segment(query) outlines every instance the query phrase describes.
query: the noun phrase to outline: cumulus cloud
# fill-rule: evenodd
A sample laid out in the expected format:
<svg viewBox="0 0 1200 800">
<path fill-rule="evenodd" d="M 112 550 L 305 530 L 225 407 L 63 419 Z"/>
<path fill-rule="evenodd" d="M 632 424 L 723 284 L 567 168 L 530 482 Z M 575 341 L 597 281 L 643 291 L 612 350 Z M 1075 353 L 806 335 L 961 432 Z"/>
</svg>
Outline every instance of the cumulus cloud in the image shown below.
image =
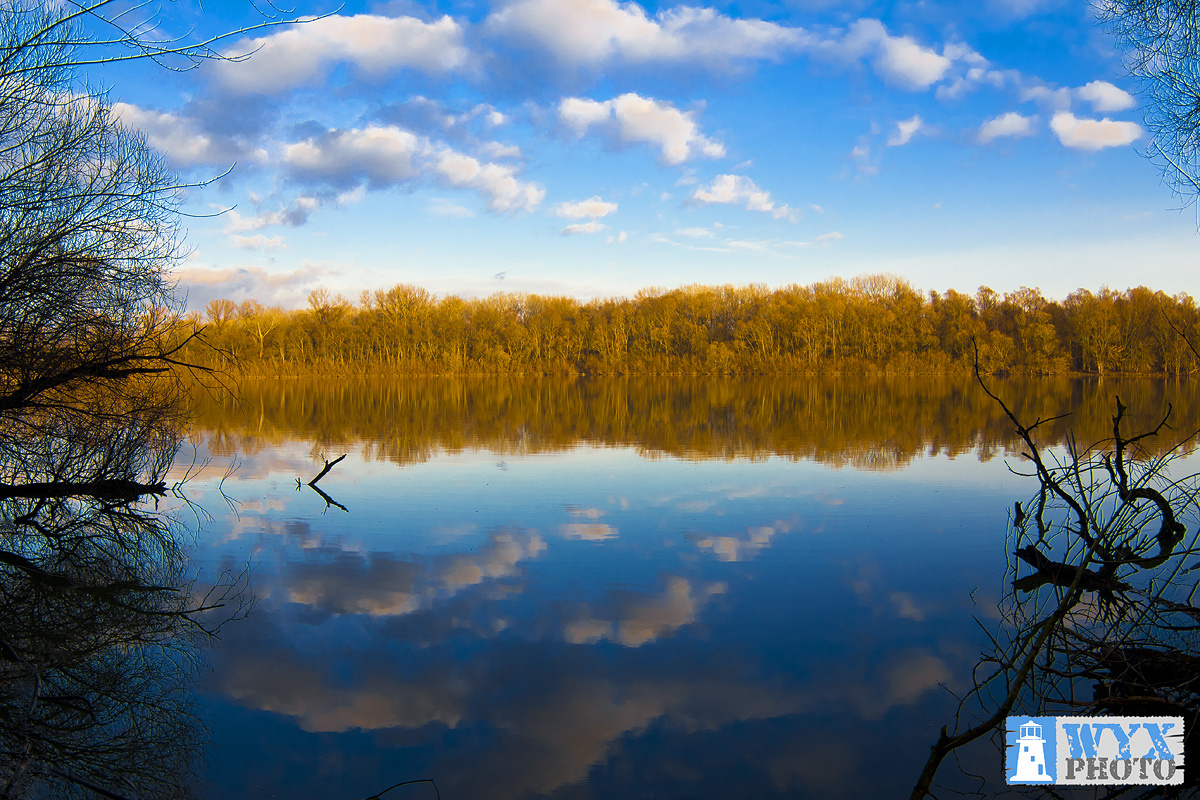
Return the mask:
<svg viewBox="0 0 1200 800">
<path fill-rule="evenodd" d="M 1106 118 L 1100 120 L 1076 117 L 1068 111 L 1054 114 L 1050 126 L 1063 145 L 1075 149 L 1094 150 L 1127 145 L 1141 138 L 1143 131 L 1137 123 L 1125 121 L 1116 121 Z"/>
<path fill-rule="evenodd" d="M 284 160 L 295 177 L 322 181 L 334 187 L 346 187 L 366 183 L 371 189 L 383 189 L 429 176 L 452 187 L 472 189 L 487 199 L 490 210 L 501 212 L 532 210 L 541 202 L 545 190 L 535 184 L 519 180 L 517 168 L 511 165 L 486 162 L 398 127 L 373 125 L 361 129 L 333 130 L 307 140 L 290 144 L 284 148 Z"/>
<path fill-rule="evenodd" d="M 951 60 L 928 48 L 922 46 L 909 37 L 884 36 L 881 41 L 879 54 L 876 60 L 876 68 L 884 79 L 903 88 L 914 90 L 925 89 L 942 78 L 950 68 Z"/>
<path fill-rule="evenodd" d="M 420 172 L 413 159 L 427 153 L 429 141 L 409 131 L 392 126 L 371 126 L 362 129 L 332 130 L 317 137 L 286 145 L 282 158 L 294 174 L 302 177 L 319 179 L 336 186 L 349 186 L 365 180 L 374 188 L 385 188 L 415 178 Z"/>
<path fill-rule="evenodd" d="M 602 223 L 592 221 L 585 223 L 580 223 L 568 225 L 562 229 L 562 235 L 592 234 L 597 233 L 608 227 Z"/>
<path fill-rule="evenodd" d="M 593 196 L 592 198 L 574 203 L 563 202 L 556 205 L 555 211 L 558 216 L 573 219 L 596 219 L 601 218 L 617 211 L 618 204 L 604 201 L 598 196 Z"/>
<path fill-rule="evenodd" d="M 1093 110 L 1100 113 L 1126 110 L 1135 106 L 1135 100 L 1132 95 L 1108 82 L 1097 80 L 1075 90 L 1079 97 L 1092 105 Z"/>
<path fill-rule="evenodd" d="M 996 139 L 1005 137 L 1014 138 L 1028 137 L 1034 134 L 1034 126 L 1037 116 L 1023 116 L 1016 112 L 1008 112 L 987 121 L 981 125 L 976 138 L 979 143 L 988 143 Z"/>
<path fill-rule="evenodd" d="M 253 53 L 253 57 L 239 62 L 223 61 L 216 65 L 217 81 L 234 92 L 267 94 L 318 84 L 336 64 L 351 64 L 369 76 L 378 77 L 401 68 L 415 68 L 432 73 L 442 73 L 458 69 L 466 63 L 468 55 L 461 26 L 448 15 L 430 23 L 411 17 L 390 17 L 371 14 L 344 16 L 335 14 L 291 27 L 268 36 L 238 41 L 229 53 Z"/>
<path fill-rule="evenodd" d="M 695 62 L 710 66 L 724 65 L 733 60 L 775 59 L 809 40 L 804 30 L 756 19 L 734 19 L 709 8 L 682 6 L 661 10 L 652 18 L 639 3 L 614 0 L 514 0 L 488 18 L 485 26 L 495 34 L 538 44 L 566 64 L 595 66 L 609 60 L 620 59 L 635 63 L 658 62 Z"/>
<path fill-rule="evenodd" d="M 912 118 L 898 122 L 894 131 L 887 141 L 887 146 L 901 146 L 906 144 L 919 132 L 924 128 L 923 121 L 919 115 L 914 115 Z"/>
<path fill-rule="evenodd" d="M 112 111 L 124 125 L 142 132 L 150 146 L 165 156 L 169 163 L 177 167 L 188 167 L 200 165 L 217 165 L 226 166 L 237 161 L 264 162 L 268 155 L 262 148 L 247 145 L 243 142 L 215 136 L 203 129 L 197 121 L 186 116 L 141 108 L 130 103 L 118 102 L 113 104 Z"/>
<path fill-rule="evenodd" d="M 309 195 L 302 195 L 297 197 L 286 206 L 268 211 L 261 211 L 250 216 L 243 215 L 235 209 L 230 209 L 223 214 L 226 222 L 224 232 L 234 234 L 260 230 L 266 227 L 278 225 L 289 227 L 298 227 L 306 223 L 310 215 L 320 208 L 320 199 Z"/>
<path fill-rule="evenodd" d="M 504 212 L 509 211 L 531 210 L 540 204 L 545 192 L 540 186 L 517 179 L 517 170 L 513 166 L 481 162 L 473 157 L 443 147 L 438 150 L 432 170 L 453 186 L 473 189 L 488 199 L 489 207 L 494 211 Z"/>
<path fill-rule="evenodd" d="M 582 135 L 590 126 L 608 121 L 612 115 L 612 101 L 600 102 L 585 98 L 568 97 L 562 100 L 559 105 L 559 117 L 562 122 L 574 129 L 577 134 Z"/>
<path fill-rule="evenodd" d="M 559 119 L 581 136 L 593 126 L 602 125 L 612 131 L 620 141 L 628 143 L 644 143 L 660 148 L 662 161 L 675 166 L 696 156 L 719 157 L 726 155 L 724 146 L 703 135 L 694 119 L 694 112 L 681 111 L 670 103 L 632 93 L 626 93 L 610 100 L 601 102 L 583 98 L 566 98 L 559 103 Z"/>
<path fill-rule="evenodd" d="M 694 201 L 705 204 L 727 204 L 742 205 L 748 210 L 769 213 L 774 219 L 785 218 L 796 220 L 797 212 L 786 205 L 779 205 L 772 200 L 769 192 L 760 189 L 750 178 L 741 175 L 721 174 L 707 187 L 700 186 L 691 194 Z"/>
<path fill-rule="evenodd" d="M 952 67 L 955 58 L 971 61 L 978 55 L 969 49 L 951 45 L 942 53 L 922 45 L 908 36 L 892 36 L 878 19 L 860 19 L 850 25 L 842 35 L 829 37 L 815 44 L 812 49 L 816 54 L 842 61 L 870 60 L 877 74 L 886 82 L 911 91 L 924 90 L 945 77 Z"/>
</svg>

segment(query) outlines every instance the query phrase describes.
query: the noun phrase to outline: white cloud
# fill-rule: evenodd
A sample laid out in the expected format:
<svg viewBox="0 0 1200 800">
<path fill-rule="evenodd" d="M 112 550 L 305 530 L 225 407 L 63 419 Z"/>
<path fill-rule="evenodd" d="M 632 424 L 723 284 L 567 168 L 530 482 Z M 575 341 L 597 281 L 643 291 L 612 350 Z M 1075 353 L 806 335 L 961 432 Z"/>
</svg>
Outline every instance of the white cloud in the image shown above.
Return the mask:
<svg viewBox="0 0 1200 800">
<path fill-rule="evenodd" d="M 620 141 L 632 143 L 646 143 L 660 148 L 664 163 L 675 165 L 697 156 L 720 157 L 725 155 L 725 147 L 703 135 L 694 119 L 694 112 L 681 111 L 670 103 L 632 93 L 626 93 L 610 100 L 601 102 L 583 98 L 566 98 L 559 103 L 559 119 L 581 136 L 594 125 L 612 124 Z"/>
<path fill-rule="evenodd" d="M 392 126 L 373 125 L 362 129 L 332 130 L 322 136 L 287 145 L 284 149 L 283 158 L 293 172 L 304 177 L 323 179 L 334 185 L 350 185 L 365 179 L 375 188 L 387 187 L 416 177 L 420 172 L 413 160 L 428 149 L 427 140 L 409 131 Z"/>
<path fill-rule="evenodd" d="M 268 36 L 239 41 L 229 51 L 232 55 L 253 52 L 252 57 L 239 62 L 223 61 L 215 65 L 219 81 L 227 88 L 240 93 L 273 93 L 304 86 L 316 87 L 335 63 L 349 63 L 370 76 L 378 77 L 401 68 L 415 68 L 432 73 L 443 73 L 463 67 L 468 57 L 461 26 L 448 15 L 430 23 L 411 17 L 391 17 L 369 14 L 346 16 L 336 14 L 293 26 Z"/>
<path fill-rule="evenodd" d="M 519 146 L 515 145 L 508 145 L 498 142 L 488 142 L 483 144 L 479 147 L 480 152 L 489 158 L 496 159 L 504 159 L 508 158 L 519 159 L 522 157 L 522 152 Z"/>
<path fill-rule="evenodd" d="M 1090 103 L 1096 112 L 1109 112 L 1126 110 L 1133 107 L 1137 103 L 1131 94 L 1107 82 L 1097 80 L 1075 90 L 1077 95 L 1083 100 Z"/>
<path fill-rule="evenodd" d="M 1027 137 L 1034 134 L 1034 125 L 1037 120 L 1037 116 L 1023 116 L 1016 112 L 1008 112 L 987 121 L 981 125 L 976 138 L 979 143 L 988 143 L 998 138 L 1004 137 L 1017 138 Z"/>
<path fill-rule="evenodd" d="M 705 204 L 730 204 L 743 205 L 748 210 L 768 213 L 774 218 L 787 218 L 793 221 L 798 217 L 797 212 L 786 205 L 778 205 L 772 200 L 769 192 L 760 189 L 750 178 L 741 175 L 721 174 L 716 177 L 709 187 L 699 187 L 693 192 L 692 199 Z"/>
<path fill-rule="evenodd" d="M 686 236 L 696 238 L 710 238 L 714 237 L 714 233 L 709 229 L 701 227 L 692 227 L 673 231 L 677 235 Z"/>
<path fill-rule="evenodd" d="M 261 148 L 240 147 L 229 141 L 220 141 L 200 129 L 195 120 L 174 114 L 145 109 L 129 103 L 117 102 L 112 105 L 112 112 L 125 125 L 143 133 L 148 144 L 166 157 L 173 166 L 186 167 L 205 164 L 226 166 L 239 159 L 263 163 L 267 158 L 267 152 Z"/>
<path fill-rule="evenodd" d="M 485 162 L 397 127 L 374 125 L 363 129 L 337 130 L 284 147 L 284 159 L 296 176 L 322 180 L 334 186 L 356 185 L 364 181 L 373 189 L 381 189 L 412 181 L 424 176 L 432 176 L 453 187 L 474 189 L 488 200 L 490 210 L 502 212 L 534 209 L 541 201 L 545 190 L 535 184 L 519 180 L 517 169 L 510 165 Z"/>
<path fill-rule="evenodd" d="M 540 204 L 545 192 L 540 186 L 517 179 L 517 170 L 512 166 L 481 162 L 474 158 L 457 152 L 447 147 L 441 147 L 432 170 L 441 175 L 453 186 L 474 189 L 488 198 L 489 208 L 501 212 L 531 210 Z"/>
<path fill-rule="evenodd" d="M 561 121 L 574 129 L 577 134 L 582 135 L 592 125 L 610 120 L 612 109 L 612 101 L 601 102 L 585 98 L 568 97 L 562 100 L 559 105 L 559 117 Z"/>
<path fill-rule="evenodd" d="M 359 185 L 349 190 L 339 193 L 335 198 L 335 203 L 339 206 L 344 206 L 355 205 L 359 203 L 364 199 L 366 190 L 364 185 Z"/>
<path fill-rule="evenodd" d="M 563 228 L 562 235 L 590 234 L 595 234 L 607 228 L 605 224 L 594 221 L 584 223 L 571 224 Z"/>
<path fill-rule="evenodd" d="M 592 198 L 574 203 L 563 202 L 556 205 L 555 211 L 558 216 L 573 219 L 596 219 L 601 218 L 618 210 L 618 204 L 604 201 L 598 196 L 593 196 Z"/>
<path fill-rule="evenodd" d="M 1099 120 L 1076 117 L 1068 111 L 1055 114 L 1050 123 L 1052 129 L 1063 145 L 1076 149 L 1093 150 L 1128 145 L 1142 136 L 1143 131 L 1137 123 L 1125 121 L 1116 121 L 1106 118 Z"/>
<path fill-rule="evenodd" d="M 956 62 L 960 61 L 971 66 L 974 69 L 981 69 L 989 65 L 988 60 L 968 45 L 961 42 L 947 43 L 943 48 L 943 55 L 951 60 Z"/>
<path fill-rule="evenodd" d="M 996 89 L 1002 89 L 1008 84 L 1019 85 L 1021 81 L 1021 74 L 1015 70 L 1002 70 L 988 69 L 986 59 L 983 64 L 979 66 L 971 66 L 964 73 L 955 76 L 947 82 L 937 88 L 936 95 L 939 100 L 957 99 L 982 84 L 986 84 Z M 952 46 L 948 45 L 943 52 L 949 53 Z"/>
<path fill-rule="evenodd" d="M 491 32 L 537 42 L 566 64 L 597 65 L 612 58 L 635 62 L 674 62 L 691 61 L 713 66 L 725 64 L 732 60 L 776 59 L 805 42 L 808 37 L 803 30 L 756 19 L 734 19 L 709 8 L 679 6 L 661 11 L 651 18 L 642 6 L 634 2 L 622 3 L 617 0 L 515 0 L 490 16 L 486 23 Z"/>
<path fill-rule="evenodd" d="M 870 58 L 877 74 L 888 83 L 913 91 L 926 89 L 947 75 L 953 64 L 953 58 L 972 62 L 978 54 L 968 48 L 951 45 L 946 48 L 949 55 L 939 54 L 936 50 L 923 46 L 910 37 L 899 37 L 890 35 L 883 23 L 876 19 L 859 19 L 851 24 L 841 36 L 832 36 L 818 43 L 812 48 L 815 53 L 840 61 L 856 61 Z"/>
<path fill-rule="evenodd" d="M 915 40 L 908 37 L 885 36 L 882 40 L 879 54 L 876 60 L 876 69 L 885 80 L 906 89 L 913 90 L 926 89 L 945 75 L 952 65 L 950 59 L 918 44 Z"/>
<path fill-rule="evenodd" d="M 912 138 L 917 133 L 923 129 L 923 121 L 919 115 L 915 115 L 910 119 L 897 122 L 895 130 L 886 142 L 887 146 L 901 146 L 907 144 Z"/>
<path fill-rule="evenodd" d="M 836 231 L 818 235 L 813 241 L 814 244 L 822 244 L 826 242 L 841 240 L 846 237 L 842 234 Z"/>
<path fill-rule="evenodd" d="M 611 235 L 607 237 L 606 244 L 622 243 L 627 240 L 627 231 L 621 231 L 618 235 L 614 236 Z"/>
</svg>

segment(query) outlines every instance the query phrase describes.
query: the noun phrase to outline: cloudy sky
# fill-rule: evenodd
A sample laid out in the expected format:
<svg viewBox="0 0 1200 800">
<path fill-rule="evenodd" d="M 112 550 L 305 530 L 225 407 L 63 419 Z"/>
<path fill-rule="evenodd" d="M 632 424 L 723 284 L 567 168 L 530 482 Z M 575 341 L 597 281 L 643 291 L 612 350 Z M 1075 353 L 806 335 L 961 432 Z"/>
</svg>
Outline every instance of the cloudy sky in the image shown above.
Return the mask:
<svg viewBox="0 0 1200 800">
<path fill-rule="evenodd" d="M 843 0 L 747 0 L 691 5 L 610 0 L 460 0 L 330 4 L 323 0 L 299 0 L 298 13 L 328 15 L 304 24 L 270 27 L 226 40 L 226 51 L 254 55 L 177 74 L 143 62 L 95 73 L 119 111 L 190 181 L 229 174 L 188 194 L 190 257 L 178 274 L 193 309 L 218 296 L 297 306 L 318 285 L 348 296 L 402 282 L 468 297 L 513 290 L 595 297 L 633 294 L 642 287 L 755 282 L 776 286 L 882 271 L 900 274 L 921 289 L 1036 286 L 1055 298 L 1079 288 L 1139 286 L 1198 294 L 1196 213 L 1181 206 L 1144 153 L 1149 143 L 1121 54 L 1082 1 L 1070 0 L 984 0 L 974 3 Z M 207 35 L 263 21 L 245 0 L 172 5 L 162 31 Z"/>
</svg>

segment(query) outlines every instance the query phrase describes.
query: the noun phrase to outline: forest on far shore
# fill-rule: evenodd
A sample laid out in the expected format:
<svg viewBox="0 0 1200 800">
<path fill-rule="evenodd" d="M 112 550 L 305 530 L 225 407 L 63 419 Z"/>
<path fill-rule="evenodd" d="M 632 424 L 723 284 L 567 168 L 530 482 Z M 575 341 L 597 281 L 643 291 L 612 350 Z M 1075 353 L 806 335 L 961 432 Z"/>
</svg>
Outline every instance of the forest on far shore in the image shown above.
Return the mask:
<svg viewBox="0 0 1200 800">
<path fill-rule="evenodd" d="M 307 309 L 285 310 L 250 301 L 215 300 L 182 320 L 185 333 L 200 328 L 209 348 L 193 341 L 186 352 L 189 361 L 247 375 L 358 374 L 902 374 L 970 372 L 976 347 L 983 372 L 1027 374 L 1112 373 L 1186 374 L 1200 366 L 1193 345 L 1200 344 L 1200 313 L 1193 298 L 1139 287 L 1123 291 L 1079 289 L 1062 300 L 1048 300 L 1038 290 L 1023 287 L 1002 295 L 983 286 L 973 296 L 955 291 L 922 293 L 897 276 L 878 274 L 772 289 L 762 285 L 690 286 L 671 290 L 645 289 L 630 297 L 583 301 L 569 297 L 503 293 L 477 299 L 435 295 L 421 288 L 405 284 L 362 294 L 357 304 L 321 288 L 309 294 Z"/>
</svg>

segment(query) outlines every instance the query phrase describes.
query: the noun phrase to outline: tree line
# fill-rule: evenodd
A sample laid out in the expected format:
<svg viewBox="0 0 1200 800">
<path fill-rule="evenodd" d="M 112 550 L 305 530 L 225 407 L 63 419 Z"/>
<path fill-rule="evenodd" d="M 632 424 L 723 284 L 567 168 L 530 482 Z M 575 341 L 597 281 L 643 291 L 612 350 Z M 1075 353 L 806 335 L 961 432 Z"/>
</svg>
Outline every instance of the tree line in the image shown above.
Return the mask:
<svg viewBox="0 0 1200 800">
<path fill-rule="evenodd" d="M 969 372 L 977 351 L 983 372 L 1030 374 L 1191 373 L 1198 363 L 1190 345 L 1200 341 L 1200 313 L 1193 298 L 1139 287 L 1123 291 L 1079 289 L 1062 301 L 1047 300 L 1038 289 L 1022 288 L 1002 295 L 983 286 L 973 296 L 955 291 L 922 293 L 893 275 L 868 275 L 772 289 L 762 285 L 689 286 L 672 290 L 645 289 L 630 297 L 583 301 L 569 297 L 501 292 L 478 300 L 436 295 L 410 284 L 362 294 L 357 304 L 321 288 L 310 293 L 307 308 L 287 310 L 250 301 L 215 300 L 182 320 L 184 333 L 201 329 L 212 351 L 193 343 L 188 359 L 249 375 L 350 374 L 366 371 L 379 374 L 692 374 L 948 373 Z"/>
</svg>

